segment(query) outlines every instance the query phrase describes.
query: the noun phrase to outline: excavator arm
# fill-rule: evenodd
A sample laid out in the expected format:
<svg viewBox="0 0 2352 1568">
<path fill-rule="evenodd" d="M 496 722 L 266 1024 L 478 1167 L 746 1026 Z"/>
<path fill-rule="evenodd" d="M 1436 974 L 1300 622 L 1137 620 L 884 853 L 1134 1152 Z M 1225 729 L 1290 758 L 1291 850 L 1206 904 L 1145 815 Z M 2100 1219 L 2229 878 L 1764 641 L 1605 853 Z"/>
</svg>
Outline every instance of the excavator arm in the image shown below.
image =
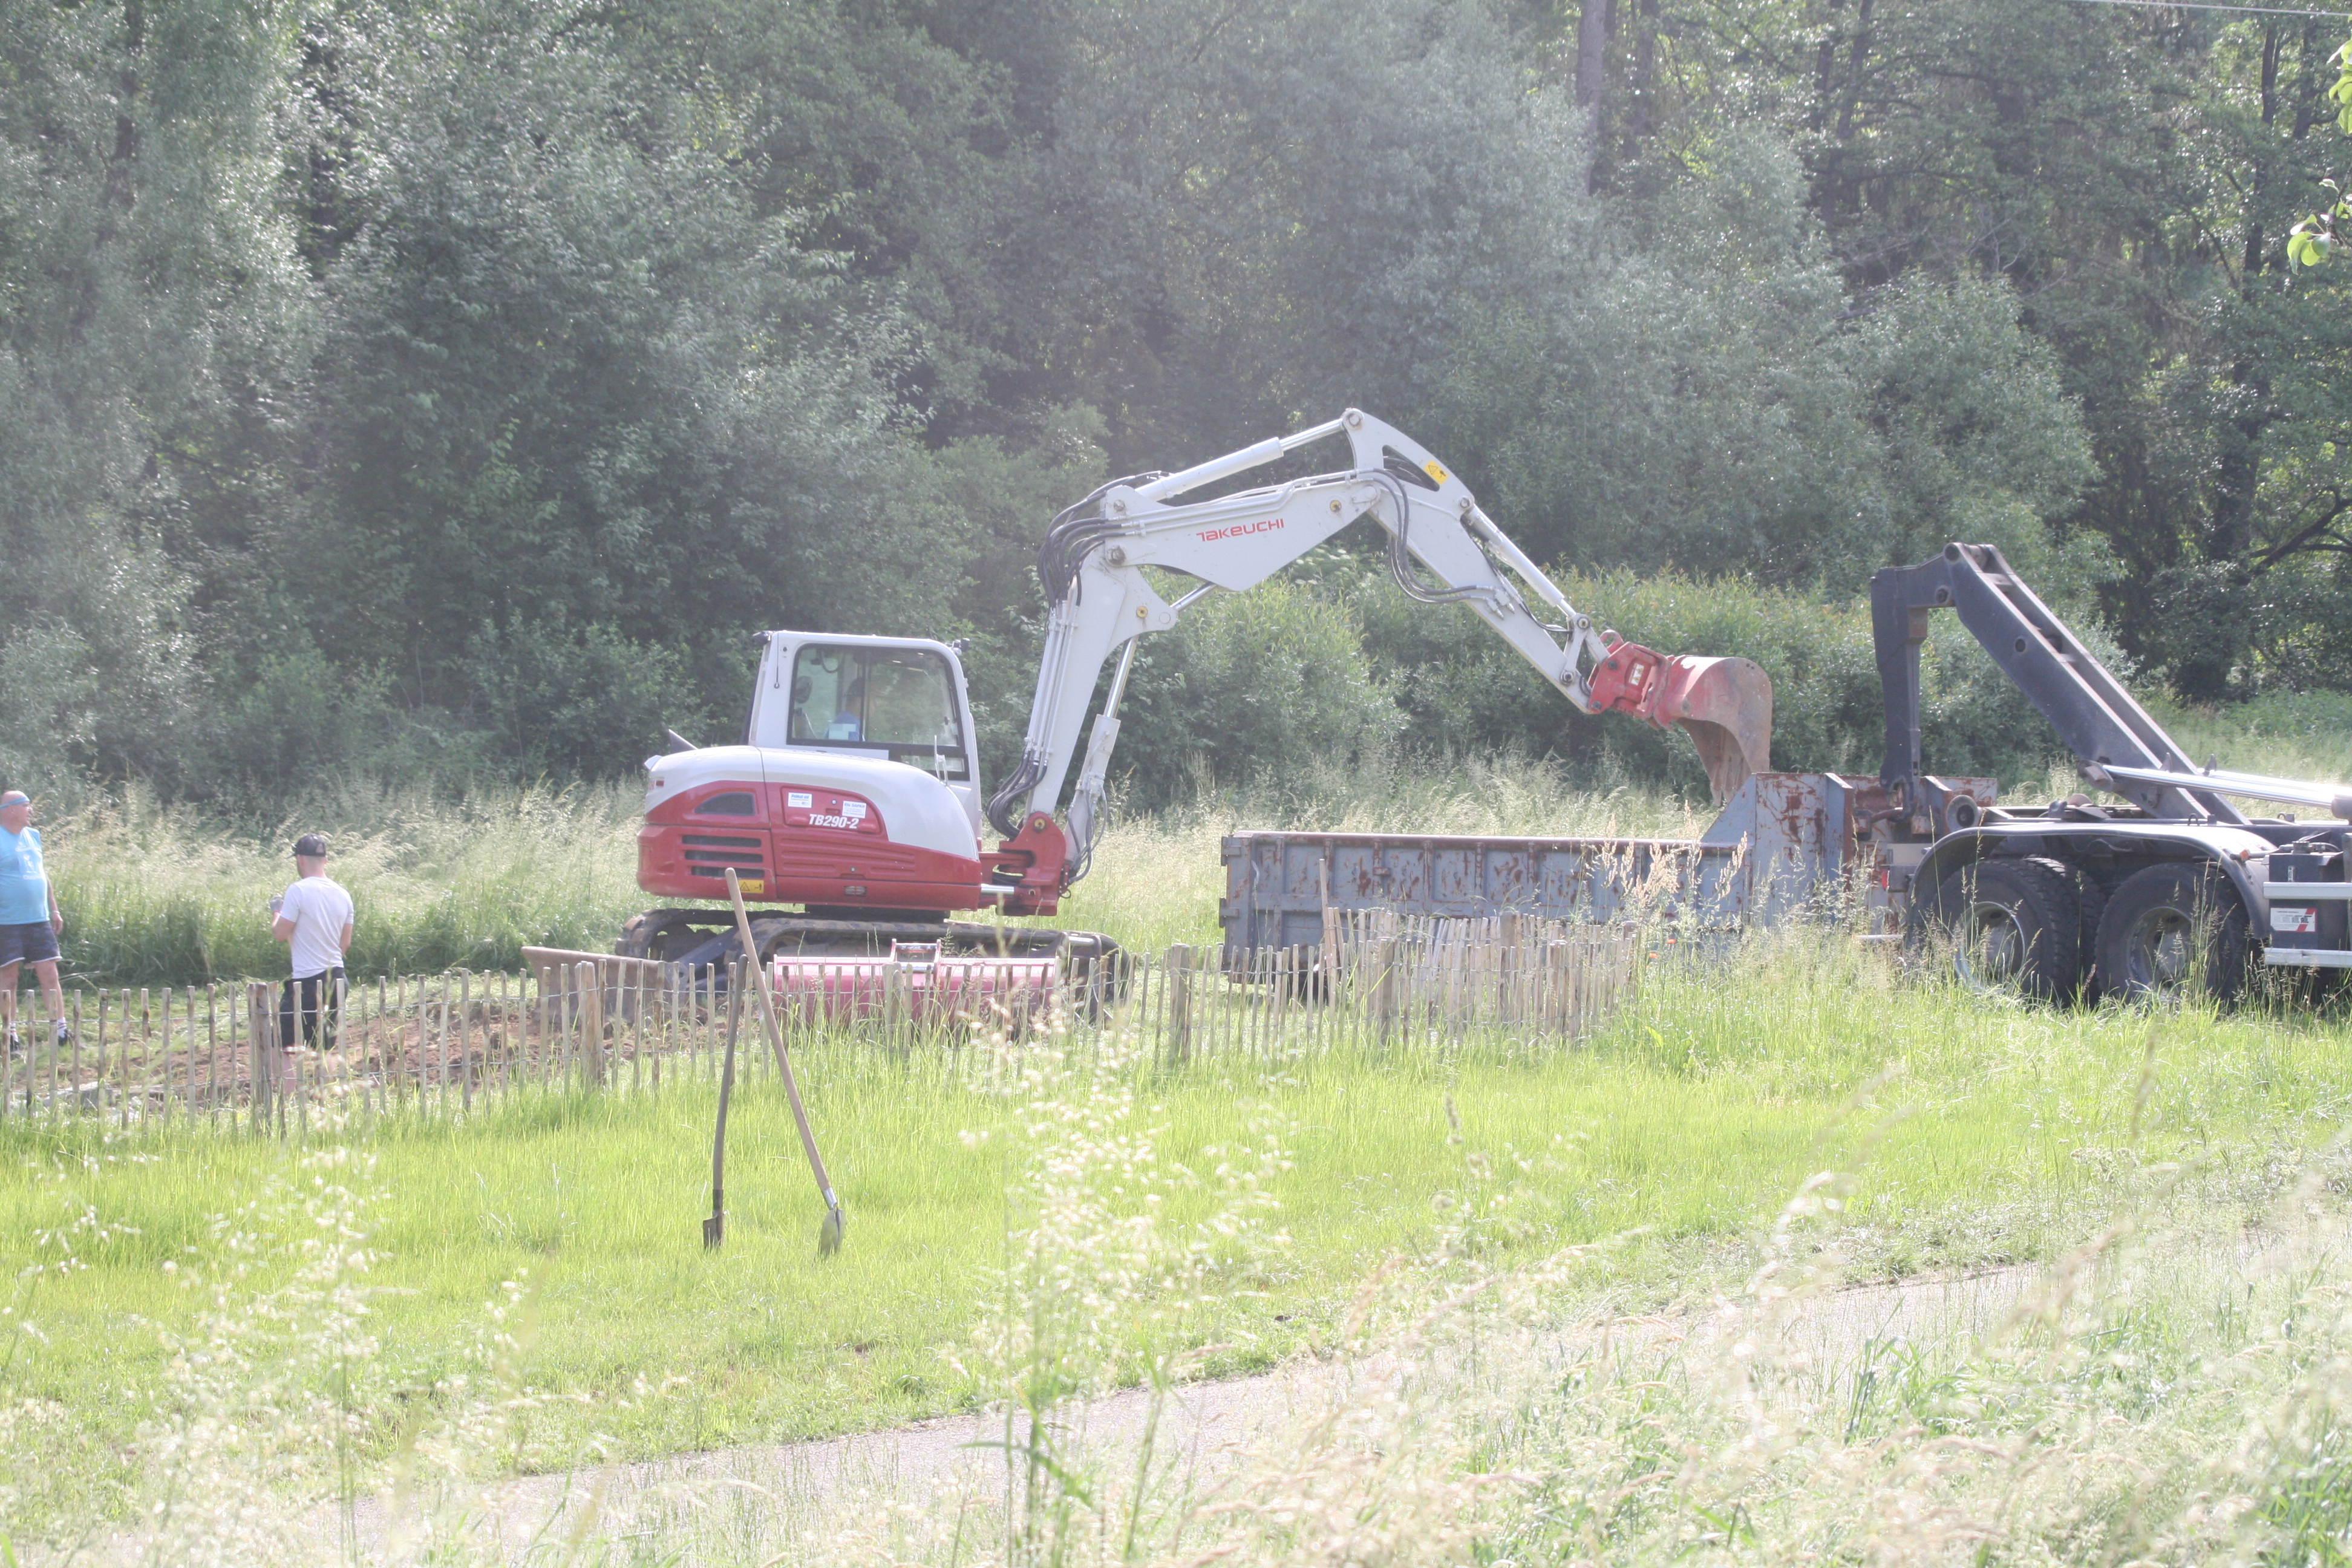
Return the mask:
<svg viewBox="0 0 2352 1568">
<path fill-rule="evenodd" d="M 1427 450 L 1386 423 L 1352 408 L 1339 418 L 1175 473 L 1114 480 L 1055 520 L 1041 550 L 1039 567 L 1051 611 L 1022 762 L 989 800 L 989 817 L 1009 839 L 1055 805 L 1102 666 L 1115 649 L 1122 654 L 1109 693 L 1094 724 L 1069 813 L 1070 882 L 1085 873 L 1119 726 L 1117 713 L 1140 636 L 1174 627 L 1181 610 L 1213 588 L 1244 591 L 1286 567 L 1361 517 L 1370 517 L 1389 533 L 1391 571 L 1402 590 L 1420 603 L 1465 605 L 1582 711 L 1631 711 L 1662 727 L 1679 722 L 1695 736 L 1718 799 L 1751 773 L 1769 767 L 1770 685 L 1760 668 L 1746 659 L 1668 658 L 1599 630 L 1480 509 L 1470 490 Z M 1335 435 L 1349 442 L 1351 468 L 1187 504 L 1173 498 Z M 1146 565 L 1186 574 L 1201 584 L 1171 604 L 1144 575 Z"/>
</svg>

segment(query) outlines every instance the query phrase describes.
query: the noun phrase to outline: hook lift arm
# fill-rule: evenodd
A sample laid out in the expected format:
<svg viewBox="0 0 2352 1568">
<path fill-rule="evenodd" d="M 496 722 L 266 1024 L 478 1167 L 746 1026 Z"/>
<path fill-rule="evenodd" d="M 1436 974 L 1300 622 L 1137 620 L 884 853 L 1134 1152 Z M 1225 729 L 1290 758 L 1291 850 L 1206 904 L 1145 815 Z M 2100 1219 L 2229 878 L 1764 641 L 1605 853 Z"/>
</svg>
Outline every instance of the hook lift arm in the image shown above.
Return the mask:
<svg viewBox="0 0 2352 1568">
<path fill-rule="evenodd" d="M 1108 484 L 1055 520 L 1040 552 L 1039 569 L 1051 610 L 1022 762 L 989 800 L 990 820 L 1008 837 L 1056 802 L 1098 674 L 1112 650 L 1124 648 L 1102 711 L 1096 718 L 1069 813 L 1071 882 L 1087 871 L 1119 724 L 1117 715 L 1140 635 L 1171 629 L 1184 608 L 1213 588 L 1244 591 L 1286 567 L 1362 516 L 1389 532 L 1391 570 L 1402 591 L 1423 604 L 1465 604 L 1583 712 L 1633 712 L 1663 728 L 1679 721 L 1694 735 L 1719 800 L 1750 773 L 1769 767 L 1770 685 L 1760 668 L 1743 658 L 1666 658 L 1594 626 L 1480 509 L 1468 488 L 1418 443 L 1378 419 L 1352 408 L 1339 418 L 1171 474 L 1132 477 Z M 1187 504 L 1171 499 L 1331 436 L 1346 437 L 1353 468 Z M 1150 564 L 1183 573 L 1202 584 L 1169 604 L 1139 570 Z"/>
</svg>

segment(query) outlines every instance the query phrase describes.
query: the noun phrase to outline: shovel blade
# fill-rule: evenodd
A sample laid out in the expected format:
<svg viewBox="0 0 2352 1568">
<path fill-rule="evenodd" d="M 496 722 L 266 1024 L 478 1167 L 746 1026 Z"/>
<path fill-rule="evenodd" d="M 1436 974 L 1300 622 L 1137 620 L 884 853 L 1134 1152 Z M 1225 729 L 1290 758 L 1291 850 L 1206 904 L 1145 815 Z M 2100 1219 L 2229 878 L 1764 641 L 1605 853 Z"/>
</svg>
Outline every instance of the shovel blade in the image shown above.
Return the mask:
<svg viewBox="0 0 2352 1568">
<path fill-rule="evenodd" d="M 715 1213 L 702 1221 L 703 1243 L 707 1249 L 717 1249 L 723 1243 L 724 1225 L 723 1214 Z"/>
<path fill-rule="evenodd" d="M 1769 678 L 1760 666 L 1746 658 L 1683 656 L 1666 659 L 1653 721 L 1680 724 L 1696 742 L 1716 804 L 1722 806 L 1751 773 L 1769 771 L 1774 700 Z"/>
</svg>

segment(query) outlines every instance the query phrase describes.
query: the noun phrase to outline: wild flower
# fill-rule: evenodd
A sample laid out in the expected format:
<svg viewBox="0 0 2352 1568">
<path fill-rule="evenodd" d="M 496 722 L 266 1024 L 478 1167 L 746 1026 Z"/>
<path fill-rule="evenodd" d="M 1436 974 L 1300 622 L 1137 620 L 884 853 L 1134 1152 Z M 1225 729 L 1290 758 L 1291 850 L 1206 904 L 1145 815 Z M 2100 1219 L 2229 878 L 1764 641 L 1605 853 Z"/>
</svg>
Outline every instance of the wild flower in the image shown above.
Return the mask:
<svg viewBox="0 0 2352 1568">
<path fill-rule="evenodd" d="M 286 1504 L 289 1497 L 353 1493 L 378 1395 L 366 1275 L 377 1256 L 368 1244 L 368 1202 L 343 1180 L 348 1167 L 364 1164 L 349 1149 L 331 1147 L 307 1152 L 299 1165 L 300 1179 L 215 1221 L 203 1270 L 185 1271 L 183 1288 L 207 1292 L 212 1300 L 191 1334 L 165 1336 L 169 1352 L 157 1414 L 140 1434 L 151 1474 L 143 1556 L 150 1563 L 247 1565 L 307 1560 L 310 1547 Z"/>
<path fill-rule="evenodd" d="M 1215 1164 L 1204 1173 L 1160 1158 L 1160 1129 L 1143 1122 L 1139 1081 L 1146 1059 L 1139 1035 L 1123 1028 L 1077 1035 L 1062 1019 L 1021 1041 L 1000 1030 L 975 1057 L 977 1085 L 1006 1100 L 1010 1110 L 1008 1207 L 1018 1216 L 1008 1228 L 1005 1262 L 991 1292 L 995 1303 L 969 1347 L 950 1353 L 950 1365 L 1003 1410 L 1007 1485 L 1001 1502 L 1007 1561 L 1045 1561 L 1059 1556 L 1072 1535 L 1116 1532 L 1082 1467 L 1084 1399 L 1139 1376 L 1159 1400 L 1199 1366 L 1208 1348 L 1187 1339 L 1187 1325 L 1220 1296 L 1249 1291 L 1255 1271 L 1287 1244 L 1269 1218 L 1276 1206 L 1267 1179 L 1286 1166 L 1283 1125 L 1267 1107 L 1246 1113 L 1237 1140 L 1202 1151 Z M 1188 1223 L 1171 1217 L 1188 1197 L 1201 1212 Z M 1136 1466 L 1147 1477 L 1156 1463 L 1148 1440 Z"/>
</svg>

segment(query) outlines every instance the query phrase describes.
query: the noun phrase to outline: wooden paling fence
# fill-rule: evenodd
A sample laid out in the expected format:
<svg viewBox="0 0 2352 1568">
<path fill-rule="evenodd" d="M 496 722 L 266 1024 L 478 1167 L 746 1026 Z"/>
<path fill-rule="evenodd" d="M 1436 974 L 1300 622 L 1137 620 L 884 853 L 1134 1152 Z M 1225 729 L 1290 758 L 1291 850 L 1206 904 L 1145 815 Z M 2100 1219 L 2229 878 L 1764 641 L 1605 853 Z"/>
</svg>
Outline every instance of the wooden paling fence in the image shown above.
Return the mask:
<svg viewBox="0 0 2352 1568">
<path fill-rule="evenodd" d="M 77 989 L 67 993 L 62 1040 L 32 991 L 17 998 L 22 1047 L 0 1064 L 0 1119 L 100 1115 L 123 1127 L 188 1121 L 281 1131 L 306 1128 L 313 1113 L 469 1110 L 478 1097 L 521 1086 L 656 1087 L 671 1062 L 691 1062 L 715 1049 L 724 1013 L 726 976 L 708 967 L 642 987 L 628 1026 L 615 1031 L 605 1019 L 611 990 L 570 972 L 550 977 L 465 972 L 350 983 L 328 1001 L 309 1041 L 296 1015 L 298 1049 L 281 1049 L 280 984 L 243 982 L 184 987 Z"/>
<path fill-rule="evenodd" d="M 486 1098 L 529 1087 L 641 1094 L 716 1076 L 737 972 L 562 953 L 525 974 L 467 973 L 352 983 L 320 1021 L 317 1047 L 279 1048 L 279 985 L 250 982 L 195 987 L 79 990 L 68 993 L 61 1041 L 31 991 L 18 998 L 23 1047 L 0 1063 L 0 1121 L 100 1119 L 120 1129 L 195 1123 L 278 1134 L 307 1132 L 314 1121 L 395 1113 L 462 1115 Z M 1010 968 L 996 985 L 962 994 L 926 990 L 923 977 L 887 960 L 826 963 L 824 982 L 782 994 L 778 1014 L 789 1044 L 843 1039 L 896 1050 L 958 1045 L 991 1032 L 1018 1039 L 1037 1029 L 1127 1029 L 1168 1065 L 1230 1056 L 1272 1060 L 1333 1048 L 1412 1048 L 1493 1031 L 1530 1042 L 1572 1039 L 1607 1021 L 1636 998 L 1638 942 L 1630 931 L 1523 920 L 1452 921 L 1370 910 L 1329 918 L 1321 946 L 1249 951 L 1176 946 L 1159 956 L 1130 954 L 1058 973 L 1046 994 L 1033 993 L 1034 968 Z M 737 1075 L 755 1081 L 776 1069 L 748 993 L 738 1025 Z"/>
<path fill-rule="evenodd" d="M 1325 910 L 1325 962 L 1354 978 L 1375 1016 L 1402 1016 L 1452 1035 L 1477 1026 L 1531 1026 L 1537 1035 L 1575 1037 L 1605 1021 L 1633 999 L 1638 982 L 1638 931 L 1629 925 L 1605 926 L 1510 914 L 1478 919 L 1406 915 L 1389 910 Z"/>
</svg>

